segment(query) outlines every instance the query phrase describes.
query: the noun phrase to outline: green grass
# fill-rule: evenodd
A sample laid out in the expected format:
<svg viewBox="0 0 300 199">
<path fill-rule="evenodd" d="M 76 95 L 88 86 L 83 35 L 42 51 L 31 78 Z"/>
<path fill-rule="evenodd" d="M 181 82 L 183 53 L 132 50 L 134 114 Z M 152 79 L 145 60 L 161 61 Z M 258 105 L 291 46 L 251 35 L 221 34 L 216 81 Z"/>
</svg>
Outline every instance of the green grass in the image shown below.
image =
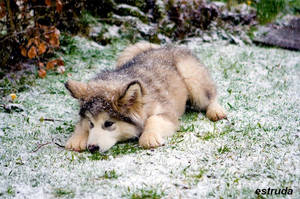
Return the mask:
<svg viewBox="0 0 300 199">
<path fill-rule="evenodd" d="M 226 146 L 223 146 L 217 149 L 217 151 L 219 154 L 223 154 L 231 151 L 229 147 L 225 145 Z"/>
<path fill-rule="evenodd" d="M 185 180 L 188 184 L 189 185 L 185 187 L 189 189 L 194 186 L 202 180 L 205 174 L 206 172 L 207 174 L 207 169 L 203 168 L 199 168 L 196 170 L 191 169 L 191 165 L 189 165 L 183 169 L 182 172 L 183 175 Z"/>
<path fill-rule="evenodd" d="M 0 96 L 5 97 L 3 96 L 8 96 L 9 94 L 14 93 L 23 92 L 31 88 L 31 87 L 36 85 L 36 74 L 32 74 L 28 72 L 26 72 L 17 77 L 16 76 L 11 78 L 4 77 L 3 79 L 0 79 Z"/>
<path fill-rule="evenodd" d="M 99 179 L 116 179 L 120 176 L 119 175 L 118 176 L 115 170 L 111 170 L 109 171 L 105 171 L 104 175 L 99 177 Z"/>
<path fill-rule="evenodd" d="M 129 196 L 130 199 L 160 199 L 165 195 L 164 192 L 160 192 L 154 189 L 141 189 L 133 193 L 130 193 Z"/>
<path fill-rule="evenodd" d="M 180 119 L 182 123 L 182 125 L 180 125 L 178 130 L 177 131 L 172 137 L 170 143 L 170 144 L 174 145 L 179 143 L 183 141 L 186 133 L 193 132 L 195 129 L 195 127 L 193 123 L 194 122 L 198 121 L 199 117 L 198 116 L 199 113 L 195 111 L 191 110 L 188 109 L 186 112 Z"/>
<path fill-rule="evenodd" d="M 219 0 L 225 2 L 226 2 L 228 6 L 233 7 L 238 5 L 239 4 L 244 3 L 249 5 L 253 8 L 256 9 L 258 21 L 263 24 L 271 22 L 278 16 L 286 14 L 290 14 L 295 15 L 299 14 L 300 10 L 300 2 L 297 0 L 262 0 L 258 1 L 254 0 Z"/>
<path fill-rule="evenodd" d="M 213 123 L 213 130 L 211 131 L 206 132 L 203 134 L 196 134 L 196 136 L 203 140 L 207 141 L 211 139 L 220 137 L 232 132 L 234 132 L 234 126 L 233 128 L 234 123 L 230 123 L 225 126 L 220 130 L 216 128 L 216 123 Z"/>
<path fill-rule="evenodd" d="M 75 194 L 72 190 L 68 190 L 63 188 L 58 188 L 54 190 L 54 196 L 58 198 L 63 198 L 61 197 L 66 198 L 74 198 Z"/>
<path fill-rule="evenodd" d="M 264 24 L 270 22 L 275 19 L 278 14 L 283 11 L 287 6 L 287 1 L 285 0 L 261 0 L 257 3 L 256 8 L 257 6 L 257 15 L 260 23 Z"/>
<path fill-rule="evenodd" d="M 108 160 L 109 158 L 109 156 L 111 156 L 115 158 L 119 156 L 125 155 L 127 154 L 136 153 L 141 150 L 142 150 L 142 148 L 138 146 L 137 142 L 130 142 L 128 143 L 121 143 L 117 144 L 111 148 L 108 152 L 104 153 L 101 153 L 97 152 L 90 155 L 87 157 L 91 160 Z"/>
<path fill-rule="evenodd" d="M 7 189 L 7 193 L 8 195 L 15 196 L 15 191 L 13 187 L 9 186 Z"/>
<path fill-rule="evenodd" d="M 300 70 L 300 52 L 250 46 L 237 46 L 220 43 L 202 43 L 192 42 L 187 44 L 209 69 L 218 87 L 219 101 L 228 112 L 228 120 L 212 122 L 205 117 L 205 113 L 188 109 L 180 121 L 180 127 L 173 137 L 167 140 L 164 146 L 151 150 L 144 150 L 139 147 L 137 140 L 119 143 L 103 154 L 97 153 L 67 151 L 58 145 L 63 145 L 71 135 L 78 120 L 79 103 L 69 95 L 63 84 L 68 79 L 87 81 L 103 68 L 112 68 L 119 52 L 125 46 L 126 42 L 115 43 L 105 48 L 83 38 L 64 36 L 62 51 L 57 54 L 65 61 L 66 72 L 63 76 L 50 72 L 45 79 L 36 79 L 36 85 L 17 93 L 17 99 L 13 102 L 22 106 L 22 111 L 6 112 L 1 106 L 0 111 L 0 198 L 37 198 L 42 197 L 59 198 L 181 198 L 256 198 L 254 191 L 258 188 L 270 187 L 275 188 L 294 187 L 294 194 L 292 198 L 299 198 L 298 184 L 300 177 L 297 171 L 299 163 L 298 151 L 299 141 L 298 136 L 300 103 L 299 105 L 298 85 Z"/>
<path fill-rule="evenodd" d="M 192 175 L 191 177 L 195 179 L 197 179 L 197 181 L 201 179 L 203 176 L 205 172 L 205 170 L 201 169 L 200 169 L 197 174 Z"/>
<path fill-rule="evenodd" d="M 95 160 L 93 161 L 97 160 L 95 161 L 102 160 L 108 160 L 109 156 L 108 158 L 108 155 L 104 154 L 101 154 L 100 152 L 97 152 L 93 153 L 87 157 L 91 160 Z"/>
<path fill-rule="evenodd" d="M 119 155 L 124 155 L 134 153 L 136 153 L 142 150 L 142 148 L 138 145 L 137 141 L 132 141 L 134 142 L 125 143 L 121 143 L 114 146 L 110 149 L 108 153 L 114 157 L 121 156 Z"/>
</svg>

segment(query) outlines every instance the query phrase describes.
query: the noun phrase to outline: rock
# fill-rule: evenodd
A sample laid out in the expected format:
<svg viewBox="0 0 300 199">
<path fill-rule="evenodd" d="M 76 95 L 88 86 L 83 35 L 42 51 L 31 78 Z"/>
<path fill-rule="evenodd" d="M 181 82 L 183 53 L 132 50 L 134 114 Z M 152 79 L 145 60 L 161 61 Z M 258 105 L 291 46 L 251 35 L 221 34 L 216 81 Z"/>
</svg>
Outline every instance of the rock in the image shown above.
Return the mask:
<svg viewBox="0 0 300 199">
<path fill-rule="evenodd" d="M 214 41 L 218 40 L 218 36 L 216 32 L 213 32 L 211 35 L 213 41 Z"/>
<path fill-rule="evenodd" d="M 257 37 L 254 38 L 254 42 L 263 44 L 268 45 L 276 46 L 288 49 L 295 50 L 300 50 L 300 18 L 295 18 L 293 19 L 292 19 L 288 25 L 289 26 L 284 26 L 277 29 L 271 26 L 267 27 L 260 27 L 257 33 L 256 34 Z"/>
<path fill-rule="evenodd" d="M 142 22 L 139 18 L 131 16 L 125 16 L 113 15 L 112 17 L 117 20 L 124 22 L 122 23 L 127 23 L 131 25 L 132 27 L 133 28 L 145 35 L 149 35 L 153 34 L 154 31 L 155 33 L 154 26 L 149 25 Z"/>
<path fill-rule="evenodd" d="M 228 40 L 229 38 L 228 34 L 222 29 L 218 32 L 218 33 L 221 38 L 225 40 Z"/>
<path fill-rule="evenodd" d="M 239 38 L 232 35 L 228 35 L 230 36 L 230 43 L 236 44 L 242 46 L 244 45 L 243 41 L 239 39 Z"/>
<path fill-rule="evenodd" d="M 117 25 L 111 25 L 113 26 L 109 26 L 108 31 L 102 35 L 106 38 L 118 38 L 120 37 L 119 33 L 120 27 L 116 26 Z"/>
<path fill-rule="evenodd" d="M 172 43 L 171 39 L 168 37 L 162 34 L 159 34 L 157 35 L 159 40 L 160 40 L 161 43 Z"/>
<path fill-rule="evenodd" d="M 102 23 L 98 23 L 96 24 L 91 27 L 90 26 L 89 33 L 89 37 L 95 38 L 96 37 L 103 31 L 103 25 Z"/>
<path fill-rule="evenodd" d="M 226 3 L 218 1 L 214 2 L 213 3 L 217 8 L 221 10 L 221 9 L 225 9 L 227 5 L 226 4 Z"/>
<path fill-rule="evenodd" d="M 143 12 L 138 8 L 134 6 L 132 6 L 125 4 L 121 4 L 117 6 L 117 13 L 122 16 L 131 16 L 139 18 L 143 23 L 148 23 L 148 18 L 145 14 L 144 12 Z"/>
<path fill-rule="evenodd" d="M 103 45 L 105 45 L 111 42 L 112 39 L 116 38 L 120 38 L 119 31 L 120 33 L 120 27 L 115 25 L 111 25 L 98 23 L 89 28 L 89 37 L 93 38 L 95 41 L 99 42 Z"/>
<path fill-rule="evenodd" d="M 240 35 L 240 37 L 243 42 L 247 44 L 252 44 L 252 41 L 248 35 L 243 31 L 242 31 Z"/>
<path fill-rule="evenodd" d="M 206 34 L 205 33 L 202 37 L 203 41 L 206 42 L 211 42 L 212 40 L 212 38 Z"/>
</svg>

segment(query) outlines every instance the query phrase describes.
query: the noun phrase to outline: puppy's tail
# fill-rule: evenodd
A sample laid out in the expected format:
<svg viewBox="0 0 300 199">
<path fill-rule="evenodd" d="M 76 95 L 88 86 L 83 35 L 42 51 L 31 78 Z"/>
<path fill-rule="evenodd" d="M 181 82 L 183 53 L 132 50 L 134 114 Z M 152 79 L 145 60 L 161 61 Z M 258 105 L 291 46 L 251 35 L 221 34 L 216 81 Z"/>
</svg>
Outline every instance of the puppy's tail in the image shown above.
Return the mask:
<svg viewBox="0 0 300 199">
<path fill-rule="evenodd" d="M 126 48 L 125 49 L 118 58 L 117 61 L 117 66 L 115 67 L 119 68 L 126 63 L 132 59 L 137 55 L 141 53 L 151 49 L 155 49 L 160 48 L 160 45 L 154 44 L 144 41 L 140 42 L 139 42 L 133 45 L 129 46 Z"/>
</svg>

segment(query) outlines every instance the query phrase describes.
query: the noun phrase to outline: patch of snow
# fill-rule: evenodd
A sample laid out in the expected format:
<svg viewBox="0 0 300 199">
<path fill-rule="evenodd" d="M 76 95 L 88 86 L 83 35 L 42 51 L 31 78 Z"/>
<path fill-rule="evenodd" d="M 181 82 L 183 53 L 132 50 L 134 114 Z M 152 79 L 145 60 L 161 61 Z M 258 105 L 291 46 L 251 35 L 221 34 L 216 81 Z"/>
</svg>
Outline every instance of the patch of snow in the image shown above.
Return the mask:
<svg viewBox="0 0 300 199">
<path fill-rule="evenodd" d="M 164 146 L 154 150 L 140 150 L 135 153 L 120 155 L 97 161 L 89 159 L 90 154 L 67 151 L 52 142 L 64 144 L 70 135 L 73 127 L 78 119 L 78 102 L 69 95 L 64 86 L 67 77 L 57 76 L 37 80 L 37 86 L 23 93 L 18 93 L 18 103 L 24 106 L 24 112 L 0 113 L 0 189 L 1 197 L 7 198 L 13 195 L 17 198 L 54 198 L 56 189 L 66 190 L 66 197 L 83 198 L 116 198 L 127 197 L 141 189 L 163 191 L 166 198 L 256 198 L 254 191 L 258 188 L 282 188 L 289 187 L 294 189 L 293 198 L 299 198 L 300 160 L 299 145 L 300 128 L 299 117 L 300 104 L 299 95 L 299 52 L 251 46 L 243 46 L 225 45 L 220 42 L 202 43 L 195 40 L 187 44 L 209 69 L 218 86 L 220 102 L 228 111 L 229 121 L 211 122 L 200 112 L 197 119 L 189 122 L 180 122 L 183 127 L 194 126 L 194 132 L 181 132 L 180 142 L 172 144 L 172 137 Z M 80 37 L 75 37 L 76 45 L 83 54 L 91 52 L 102 53 L 103 58 L 92 60 L 74 56 L 66 65 L 66 69 L 73 66 L 71 78 L 86 81 L 102 69 L 113 66 L 111 59 L 114 55 L 104 47 Z M 117 179 L 108 179 L 102 178 L 106 171 L 116 171 Z M 54 122 L 40 121 L 40 117 L 63 120 Z M 38 145 L 49 143 L 36 151 Z M 205 140 L 202 136 L 213 135 Z M 11 188 L 14 194 L 8 192 Z"/>
</svg>

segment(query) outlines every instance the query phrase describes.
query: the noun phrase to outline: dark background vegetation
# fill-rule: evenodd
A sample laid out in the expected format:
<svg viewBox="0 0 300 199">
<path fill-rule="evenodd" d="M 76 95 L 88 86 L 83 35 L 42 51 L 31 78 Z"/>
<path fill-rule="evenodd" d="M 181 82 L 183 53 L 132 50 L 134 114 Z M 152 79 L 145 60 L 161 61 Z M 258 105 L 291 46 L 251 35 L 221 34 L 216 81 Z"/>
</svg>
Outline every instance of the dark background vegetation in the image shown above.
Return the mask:
<svg viewBox="0 0 300 199">
<path fill-rule="evenodd" d="M 31 81 L 31 77 L 45 77 L 47 70 L 59 69 L 60 74 L 64 72 L 64 61 L 54 56 L 55 52 L 60 50 L 60 45 L 67 45 L 67 41 L 64 41 L 62 35 L 74 35 L 78 34 L 90 38 L 103 45 L 109 44 L 115 40 L 122 39 L 128 40 L 132 43 L 142 39 L 157 43 L 163 43 L 175 41 L 184 41 L 196 36 L 208 41 L 216 37 L 229 40 L 235 43 L 243 42 L 251 44 L 251 30 L 258 24 L 265 24 L 272 21 L 279 15 L 300 14 L 300 0 L 227 0 L 219 1 L 197 0 L 91 0 L 17 0 L 0 0 L 0 75 L 1 95 L 5 95 L 11 92 L 22 91 Z M 13 87 L 16 81 L 22 87 Z M 16 71 L 23 71 L 20 76 Z"/>
</svg>

